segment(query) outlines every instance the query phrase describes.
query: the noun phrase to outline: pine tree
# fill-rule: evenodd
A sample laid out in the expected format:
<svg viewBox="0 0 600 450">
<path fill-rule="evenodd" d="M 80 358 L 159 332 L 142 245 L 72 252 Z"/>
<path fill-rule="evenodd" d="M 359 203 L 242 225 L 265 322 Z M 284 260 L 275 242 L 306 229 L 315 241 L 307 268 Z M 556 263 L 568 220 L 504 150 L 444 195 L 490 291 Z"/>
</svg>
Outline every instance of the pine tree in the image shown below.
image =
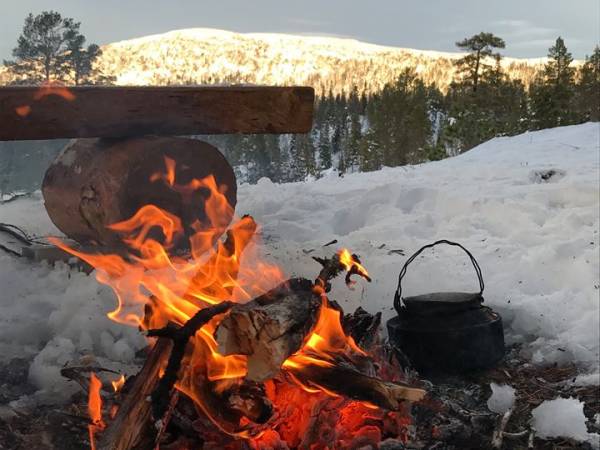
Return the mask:
<svg viewBox="0 0 600 450">
<path fill-rule="evenodd" d="M 505 44 L 504 40 L 490 33 L 482 32 L 469 38 L 466 38 L 461 41 L 455 43 L 461 50 L 465 50 L 470 53 L 457 61 L 456 64 L 461 72 L 465 74 L 470 80 L 473 92 L 477 90 L 481 73 L 484 68 L 485 70 L 484 58 L 489 57 L 495 57 L 497 54 L 493 52 L 493 49 L 500 48 L 505 48 Z"/>
<path fill-rule="evenodd" d="M 440 137 L 450 154 L 460 153 L 496 136 L 511 135 L 524 131 L 528 121 L 528 107 L 527 96 L 523 84 L 517 80 L 510 80 L 502 67 L 500 55 L 495 55 L 495 65 L 487 65 L 482 71 L 478 84 L 478 89 L 474 92 L 471 80 L 459 81 L 451 84 L 446 97 L 447 113 Z"/>
<path fill-rule="evenodd" d="M 29 14 L 26 18 L 22 32 L 12 53 L 14 60 L 4 62 L 14 74 L 20 77 L 21 82 L 35 83 L 55 81 L 67 81 L 74 73 L 76 83 L 92 74 L 92 63 L 100 54 L 99 47 L 93 44 L 84 50 L 83 45 L 86 39 L 79 31 L 80 23 L 71 18 L 64 18 L 58 13 L 54 11 L 45 11 L 36 16 Z"/>
<path fill-rule="evenodd" d="M 95 44 L 91 44 L 84 48 L 86 37 L 74 31 L 68 40 L 68 50 L 64 56 L 66 64 L 70 67 L 72 74 L 73 81 L 75 85 L 86 84 L 91 84 L 93 79 L 98 84 L 107 84 L 114 81 L 114 77 L 109 77 L 102 75 L 98 69 L 94 67 L 94 62 L 101 56 L 102 52 L 99 46 Z"/>
</svg>

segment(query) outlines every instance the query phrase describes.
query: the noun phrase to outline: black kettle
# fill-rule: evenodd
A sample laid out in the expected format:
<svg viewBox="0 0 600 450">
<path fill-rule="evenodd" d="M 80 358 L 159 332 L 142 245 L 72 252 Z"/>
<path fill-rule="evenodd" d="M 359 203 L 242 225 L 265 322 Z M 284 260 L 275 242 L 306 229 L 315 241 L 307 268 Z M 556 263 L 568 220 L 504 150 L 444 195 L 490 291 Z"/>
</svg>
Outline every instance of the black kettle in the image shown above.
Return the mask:
<svg viewBox="0 0 600 450">
<path fill-rule="evenodd" d="M 407 358 L 413 367 L 423 373 L 462 373 L 494 367 L 503 357 L 505 352 L 503 326 L 501 316 L 488 307 L 483 306 L 484 281 L 479 265 L 471 253 L 460 244 L 446 240 L 439 240 L 420 249 L 407 260 L 399 274 L 398 285 L 394 298 L 394 307 L 398 315 L 387 322 L 390 343 L 403 355 Z M 478 278 L 480 290 L 476 293 L 456 292 L 440 292 L 402 298 L 402 281 L 406 273 L 408 265 L 425 250 L 439 244 L 444 244 L 460 247 L 470 258 Z"/>
</svg>

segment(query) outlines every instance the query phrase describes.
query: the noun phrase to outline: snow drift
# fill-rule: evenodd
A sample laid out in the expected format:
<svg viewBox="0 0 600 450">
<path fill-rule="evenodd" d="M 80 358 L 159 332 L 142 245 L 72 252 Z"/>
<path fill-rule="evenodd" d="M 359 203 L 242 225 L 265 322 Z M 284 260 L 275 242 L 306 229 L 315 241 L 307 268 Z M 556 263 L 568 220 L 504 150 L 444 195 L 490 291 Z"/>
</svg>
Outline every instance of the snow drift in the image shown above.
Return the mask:
<svg viewBox="0 0 600 450">
<path fill-rule="evenodd" d="M 349 311 L 360 305 L 372 312 L 383 310 L 385 320 L 393 315 L 392 300 L 399 270 L 406 258 L 424 244 L 443 238 L 457 241 L 469 248 L 480 263 L 486 283 L 485 301 L 503 315 L 508 342 L 523 342 L 523 351 L 535 364 L 574 361 L 584 369 L 596 372 L 599 355 L 599 192 L 599 125 L 591 123 L 490 140 L 463 155 L 437 162 L 340 177 L 334 174 L 312 182 L 275 185 L 265 178 L 256 185 L 241 185 L 237 213 L 252 213 L 261 226 L 265 253 L 291 275 L 314 276 L 320 268 L 309 256 L 331 254 L 335 248 L 346 246 L 357 252 L 375 280 L 350 292 L 340 285 L 334 290 L 340 303 Z M 105 315 L 116 304 L 112 292 L 91 277 L 63 266 L 51 267 L 19 260 L 0 253 L 0 357 L 34 356 L 29 378 L 40 390 L 38 398 L 56 398 L 58 392 L 66 393 L 58 370 L 66 363 L 93 353 L 103 365 L 127 370 L 135 352 L 145 345 L 137 330 L 111 322 Z M 468 258 L 452 249 L 437 248 L 412 264 L 403 283 L 405 296 L 441 290 L 468 290 L 476 288 L 476 278 Z M 57 234 L 44 211 L 40 195 L 0 205 L 0 221 L 14 224 L 36 234 Z M 335 238 L 340 242 L 332 247 L 321 247 Z"/>
</svg>

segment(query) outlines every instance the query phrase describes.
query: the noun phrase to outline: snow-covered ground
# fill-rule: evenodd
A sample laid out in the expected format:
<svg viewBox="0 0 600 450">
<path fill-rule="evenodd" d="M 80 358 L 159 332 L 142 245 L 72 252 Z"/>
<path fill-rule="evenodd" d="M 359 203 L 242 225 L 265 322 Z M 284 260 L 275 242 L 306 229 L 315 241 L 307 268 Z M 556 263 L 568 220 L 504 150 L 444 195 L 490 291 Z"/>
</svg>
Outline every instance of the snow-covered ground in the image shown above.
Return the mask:
<svg viewBox="0 0 600 450">
<path fill-rule="evenodd" d="M 340 177 L 334 174 L 317 181 L 276 186 L 268 180 L 240 187 L 237 213 L 252 213 L 262 227 L 265 254 L 279 263 L 286 273 L 314 277 L 320 268 L 310 256 L 329 255 L 342 245 L 359 254 L 374 280 L 370 285 L 359 281 L 355 290 L 350 292 L 338 279 L 331 296 L 349 310 L 359 305 L 372 312 L 383 310 L 385 319 L 392 317 L 392 299 L 400 269 L 407 257 L 423 245 L 442 238 L 460 242 L 470 249 L 481 265 L 486 284 L 485 302 L 503 315 L 508 342 L 522 342 L 524 350 L 534 363 L 575 362 L 589 374 L 581 382 L 598 383 L 599 337 L 599 229 L 600 125 L 592 123 L 523 134 L 515 137 L 494 139 L 463 155 L 437 162 Z M 30 379 L 48 394 L 62 387 L 58 371 L 63 364 L 92 352 L 104 364 L 129 362 L 144 342 L 135 329 L 113 323 L 103 315 L 115 305 L 111 291 L 87 275 L 59 267 L 27 263 L 0 252 L 0 357 L 37 354 L 30 370 Z M 404 282 L 404 295 L 444 290 L 476 290 L 476 276 L 466 256 L 454 249 L 439 247 L 411 264 Z M 0 205 L 0 221 L 18 225 L 35 234 L 55 233 L 38 196 Z M 334 239 L 340 243 L 327 247 L 322 245 Z M 404 256 L 391 250 L 404 250 Z"/>
</svg>

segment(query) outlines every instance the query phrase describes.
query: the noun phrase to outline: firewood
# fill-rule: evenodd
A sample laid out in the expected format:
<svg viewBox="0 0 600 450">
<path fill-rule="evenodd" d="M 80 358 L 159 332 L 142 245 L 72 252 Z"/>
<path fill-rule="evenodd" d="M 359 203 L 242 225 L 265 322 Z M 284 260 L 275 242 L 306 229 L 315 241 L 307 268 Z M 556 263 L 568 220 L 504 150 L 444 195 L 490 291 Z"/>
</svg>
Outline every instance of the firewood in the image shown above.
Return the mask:
<svg viewBox="0 0 600 450">
<path fill-rule="evenodd" d="M 164 328 L 153 330 L 149 330 L 146 334 L 150 337 L 159 337 L 169 339 L 173 341 L 173 347 L 170 354 L 168 363 L 164 373 L 156 389 L 152 392 L 153 412 L 154 417 L 158 419 L 162 417 L 168 406 L 171 392 L 179 376 L 179 372 L 188 342 L 195 335 L 198 330 L 216 316 L 225 313 L 233 306 L 233 302 L 225 301 L 211 307 L 200 310 L 180 328 L 176 328 L 170 325 Z"/>
<path fill-rule="evenodd" d="M 198 140 L 177 138 L 141 137 L 121 140 L 97 139 L 81 139 L 70 142 L 47 170 L 42 187 L 46 209 L 54 224 L 67 236 L 83 244 L 94 243 L 108 248 L 121 246 L 123 236 L 107 226 L 129 219 L 144 205 L 152 204 L 178 217 L 182 223 L 184 234 L 179 241 L 182 246 L 187 244 L 187 237 L 194 232 L 192 226 L 195 222 L 206 223 L 204 206 L 207 195 L 206 189 L 182 193 L 173 189 L 163 180 L 152 176 L 166 173 L 165 157 L 175 161 L 175 184 L 186 185 L 194 179 L 202 179 L 210 175 L 214 176 L 217 186 L 223 187 L 227 201 L 232 206 L 231 211 L 223 211 L 219 226 L 224 230 L 231 220 L 236 201 L 236 180 L 233 170 L 222 154 L 213 146 Z"/>
<path fill-rule="evenodd" d="M 347 335 L 351 336 L 359 347 L 364 350 L 369 350 L 376 342 L 380 337 L 381 319 L 382 313 L 378 312 L 374 315 L 369 313 L 361 307 L 358 307 L 354 313 L 344 315 L 342 321 L 343 327 Z"/>
<path fill-rule="evenodd" d="M 159 372 L 166 363 L 172 344 L 169 339 L 159 338 L 150 352 L 141 370 L 136 376 L 133 385 L 125 397 L 114 419 L 100 436 L 97 445 L 97 450 L 128 450 L 134 447 L 147 432 L 151 417 L 151 407 L 150 396 L 156 387 L 159 379 Z"/>
<path fill-rule="evenodd" d="M 64 88 L 50 86 L 46 87 L 0 87 L 0 140 L 19 140 L 98 137 L 121 137 L 150 135 L 187 135 L 243 133 L 305 133 L 311 130 L 314 98 L 314 90 L 309 87 L 234 86 L 228 87 L 80 87 Z"/>
<path fill-rule="evenodd" d="M 242 354 L 247 355 L 248 373 L 246 378 L 255 381 L 262 381 L 272 378 L 278 374 L 283 363 L 289 356 L 299 350 L 306 337 L 316 322 L 321 300 L 313 292 L 313 285 L 308 279 L 291 279 L 267 293 L 245 304 L 234 306 L 227 317 L 220 322 L 214 337 L 219 345 L 219 352 L 224 355 Z"/>
<path fill-rule="evenodd" d="M 397 382 L 390 382 L 366 375 L 358 371 L 353 364 L 343 359 L 334 359 L 331 363 L 320 365 L 310 364 L 299 367 L 286 366 L 285 370 L 307 386 L 312 385 L 322 387 L 331 392 L 353 399 L 370 403 L 379 407 L 390 410 L 398 410 L 403 401 L 417 402 L 425 398 L 426 390 L 410 386 Z"/>
</svg>

